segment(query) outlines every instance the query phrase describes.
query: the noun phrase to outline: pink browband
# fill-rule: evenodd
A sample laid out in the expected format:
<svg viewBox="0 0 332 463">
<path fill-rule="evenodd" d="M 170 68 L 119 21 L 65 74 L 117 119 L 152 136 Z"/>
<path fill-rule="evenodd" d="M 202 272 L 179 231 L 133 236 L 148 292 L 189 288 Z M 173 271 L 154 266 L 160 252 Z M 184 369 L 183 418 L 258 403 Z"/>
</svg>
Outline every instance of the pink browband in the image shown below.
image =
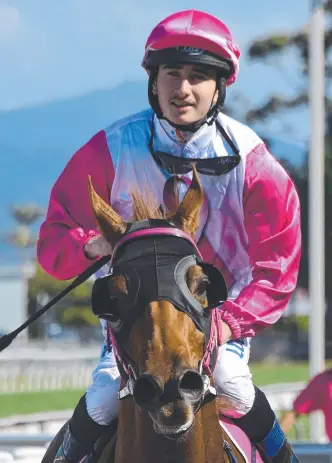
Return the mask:
<svg viewBox="0 0 332 463">
<path fill-rule="evenodd" d="M 111 261 L 111 267 L 114 260 L 114 255 L 115 257 L 117 251 L 123 244 L 136 238 L 139 238 L 149 236 L 167 235 L 172 236 L 183 238 L 190 242 L 194 248 L 200 258 L 203 258 L 195 242 L 190 235 L 180 229 L 174 228 L 161 227 L 159 228 L 146 229 L 130 232 L 121 238 L 117 243 L 114 248 Z"/>
</svg>

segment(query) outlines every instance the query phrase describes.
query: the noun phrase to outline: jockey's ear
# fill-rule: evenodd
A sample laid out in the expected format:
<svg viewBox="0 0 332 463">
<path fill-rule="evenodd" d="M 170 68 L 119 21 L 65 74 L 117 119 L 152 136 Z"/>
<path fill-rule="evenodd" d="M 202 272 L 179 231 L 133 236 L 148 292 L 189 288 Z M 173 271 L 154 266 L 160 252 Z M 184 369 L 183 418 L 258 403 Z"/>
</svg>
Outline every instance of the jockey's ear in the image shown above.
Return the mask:
<svg viewBox="0 0 332 463">
<path fill-rule="evenodd" d="M 197 230 L 199 226 L 200 214 L 200 210 L 204 201 L 204 193 L 198 175 L 196 168 L 194 166 L 193 171 L 193 178 L 190 186 L 187 192 L 179 206 L 174 216 L 172 217 L 172 221 L 184 231 L 191 235 L 193 239 L 195 239 Z"/>
<path fill-rule="evenodd" d="M 92 207 L 97 221 L 98 227 L 101 233 L 108 242 L 113 246 L 115 245 L 118 240 L 122 237 L 126 230 L 126 224 L 123 220 L 120 215 L 116 213 L 112 207 L 108 204 L 98 195 L 94 189 L 91 180 L 90 175 L 88 182 Z"/>
</svg>

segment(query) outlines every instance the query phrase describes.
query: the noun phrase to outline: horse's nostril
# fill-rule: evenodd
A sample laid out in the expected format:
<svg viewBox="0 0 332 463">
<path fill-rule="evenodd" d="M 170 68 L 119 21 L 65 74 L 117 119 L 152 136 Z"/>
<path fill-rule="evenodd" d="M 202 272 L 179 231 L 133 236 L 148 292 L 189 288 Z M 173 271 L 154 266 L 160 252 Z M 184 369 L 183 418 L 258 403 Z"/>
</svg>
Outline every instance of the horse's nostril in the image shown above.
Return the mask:
<svg viewBox="0 0 332 463">
<path fill-rule="evenodd" d="M 199 400 L 203 394 L 204 390 L 204 382 L 202 376 L 197 371 L 191 370 L 187 370 L 182 375 L 179 380 L 179 391 L 191 401 Z"/>
<path fill-rule="evenodd" d="M 155 378 L 151 375 L 143 374 L 135 382 L 133 392 L 133 396 L 135 401 L 137 405 L 142 406 L 146 405 L 154 400 L 162 394 L 162 390 L 159 384 Z"/>
</svg>

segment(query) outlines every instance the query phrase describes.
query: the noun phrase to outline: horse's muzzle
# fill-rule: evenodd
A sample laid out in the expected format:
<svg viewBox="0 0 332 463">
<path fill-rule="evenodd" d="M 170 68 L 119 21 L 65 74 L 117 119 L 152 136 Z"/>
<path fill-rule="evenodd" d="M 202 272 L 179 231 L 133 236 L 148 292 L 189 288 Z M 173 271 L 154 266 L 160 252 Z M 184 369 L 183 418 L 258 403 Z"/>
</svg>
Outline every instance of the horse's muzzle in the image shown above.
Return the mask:
<svg viewBox="0 0 332 463">
<path fill-rule="evenodd" d="M 205 390 L 205 384 L 202 376 L 198 371 L 187 369 L 177 379 L 169 380 L 164 386 L 152 375 L 145 373 L 140 376 L 135 380 L 133 390 L 133 397 L 137 405 L 143 409 L 153 407 L 174 401 L 182 400 L 191 404 L 197 403 L 203 397 Z"/>
</svg>

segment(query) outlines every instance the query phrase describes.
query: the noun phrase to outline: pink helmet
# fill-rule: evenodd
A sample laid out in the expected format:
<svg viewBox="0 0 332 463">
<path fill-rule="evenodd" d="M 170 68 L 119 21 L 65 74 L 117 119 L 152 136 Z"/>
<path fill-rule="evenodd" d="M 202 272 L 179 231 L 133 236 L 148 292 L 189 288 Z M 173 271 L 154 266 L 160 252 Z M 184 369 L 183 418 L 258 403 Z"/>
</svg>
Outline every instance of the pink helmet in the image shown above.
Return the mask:
<svg viewBox="0 0 332 463">
<path fill-rule="evenodd" d="M 200 51 L 208 52 L 214 60 L 205 63 L 218 67 L 216 63 L 229 62 L 231 71 L 227 78 L 227 84 L 228 86 L 235 82 L 239 71 L 239 67 L 240 49 L 234 41 L 230 31 L 225 24 L 215 17 L 209 14 L 195 10 L 186 10 L 169 16 L 159 23 L 153 30 L 147 40 L 145 48 L 145 54 L 142 63 L 142 67 L 148 71 L 151 69 L 151 59 L 153 56 L 153 52 L 179 48 L 183 50 L 190 51 L 191 56 L 198 55 Z"/>
</svg>

